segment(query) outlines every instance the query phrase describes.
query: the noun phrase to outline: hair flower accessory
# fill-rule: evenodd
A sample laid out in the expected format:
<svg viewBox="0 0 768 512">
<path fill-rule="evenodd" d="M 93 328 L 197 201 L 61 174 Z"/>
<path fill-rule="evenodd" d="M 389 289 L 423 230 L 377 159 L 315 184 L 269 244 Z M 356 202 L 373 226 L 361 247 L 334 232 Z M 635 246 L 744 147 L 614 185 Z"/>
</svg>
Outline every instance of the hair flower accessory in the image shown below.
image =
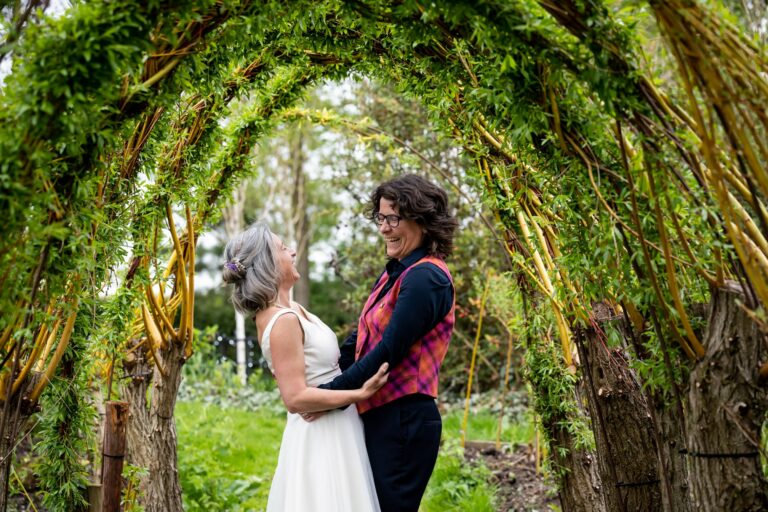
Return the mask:
<svg viewBox="0 0 768 512">
<path fill-rule="evenodd" d="M 236 257 L 234 259 L 225 263 L 225 267 L 230 271 L 235 272 L 239 274 L 244 272 L 245 268 L 241 262 Z"/>
</svg>

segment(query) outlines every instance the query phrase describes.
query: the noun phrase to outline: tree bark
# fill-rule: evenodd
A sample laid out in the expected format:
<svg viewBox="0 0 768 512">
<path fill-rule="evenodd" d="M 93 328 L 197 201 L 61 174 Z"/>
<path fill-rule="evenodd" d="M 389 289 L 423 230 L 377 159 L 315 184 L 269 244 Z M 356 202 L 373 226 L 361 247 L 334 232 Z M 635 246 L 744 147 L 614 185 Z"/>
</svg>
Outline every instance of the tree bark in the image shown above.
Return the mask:
<svg viewBox="0 0 768 512">
<path fill-rule="evenodd" d="M 690 512 L 689 487 L 689 479 L 684 452 L 685 434 L 682 424 L 683 420 L 678 413 L 678 408 L 664 403 L 660 397 L 653 401 L 654 405 L 655 422 L 658 436 L 657 440 L 659 452 L 657 457 L 659 473 L 662 477 L 662 489 L 663 510 L 667 512 Z"/>
<path fill-rule="evenodd" d="M 600 479 L 595 453 L 583 448 L 576 448 L 573 436 L 568 430 L 566 421 L 560 421 L 545 426 L 549 431 L 552 442 L 551 451 L 551 456 L 560 474 L 558 485 L 559 495 L 563 512 L 578 512 L 582 511 L 599 512 L 607 512 Z"/>
<path fill-rule="evenodd" d="M 766 389 L 758 384 L 758 365 L 768 357 L 764 336 L 738 303 L 749 304 L 738 283 L 729 282 L 727 286 L 712 292 L 707 327 L 703 342 L 706 352 L 705 357 L 696 363 L 690 375 L 686 420 L 688 466 L 690 473 L 692 509 L 698 511 L 751 511 L 768 510 L 768 484 L 762 471 L 758 452 L 761 426 L 768 403 Z"/>
<path fill-rule="evenodd" d="M 690 512 L 688 476 L 685 457 L 681 452 L 685 445 L 684 414 L 682 403 L 683 392 L 679 390 L 679 386 L 673 383 L 673 390 L 670 398 L 659 392 L 655 392 L 649 387 L 642 387 L 650 407 L 658 451 L 656 457 L 662 495 L 662 504 L 664 512 Z M 642 341 L 647 341 L 648 332 L 637 332 L 626 314 L 617 326 L 625 341 L 625 347 L 633 347 L 635 355 L 639 360 L 651 357 Z M 694 317 L 703 320 L 704 312 L 698 305 L 694 305 L 691 312 Z M 666 367 L 667 377 L 674 378 L 670 367 Z M 660 339 L 662 350 L 667 351 L 666 344 Z M 658 336 L 662 335 L 661 331 L 657 330 Z M 670 361 L 665 357 L 665 364 Z"/>
<path fill-rule="evenodd" d="M 621 350 L 608 348 L 595 329 L 578 330 L 575 338 L 581 360 L 589 410 L 597 449 L 598 464 L 607 511 L 645 511 L 654 512 L 662 510 L 662 498 L 661 485 L 657 465 L 657 445 L 653 423 L 648 404 L 633 373 L 628 366 L 627 361 Z"/>
<path fill-rule="evenodd" d="M 181 489 L 179 481 L 177 463 L 177 438 L 173 414 L 184 361 L 182 345 L 171 341 L 163 351 L 164 377 L 156 366 L 150 366 L 141 350 L 132 351 L 132 358 L 124 363 L 132 377 L 126 386 L 124 394 L 127 400 L 131 404 L 126 434 L 128 457 L 131 464 L 148 469 L 148 475 L 142 479 L 140 486 L 143 493 L 142 503 L 147 512 L 183 512 Z M 148 397 L 149 384 L 153 384 Z"/>
<path fill-rule="evenodd" d="M 577 439 L 573 432 L 573 425 L 587 422 L 586 416 L 577 416 L 585 413 L 579 403 L 578 388 L 564 385 L 564 380 L 573 381 L 563 368 L 559 355 L 552 349 L 551 340 L 546 340 L 542 346 L 529 346 L 526 358 L 526 377 L 534 391 L 536 409 L 549 442 L 549 456 L 558 480 L 558 489 L 563 512 L 607 512 L 595 453 L 585 447 L 589 442 L 577 443 Z"/>
</svg>

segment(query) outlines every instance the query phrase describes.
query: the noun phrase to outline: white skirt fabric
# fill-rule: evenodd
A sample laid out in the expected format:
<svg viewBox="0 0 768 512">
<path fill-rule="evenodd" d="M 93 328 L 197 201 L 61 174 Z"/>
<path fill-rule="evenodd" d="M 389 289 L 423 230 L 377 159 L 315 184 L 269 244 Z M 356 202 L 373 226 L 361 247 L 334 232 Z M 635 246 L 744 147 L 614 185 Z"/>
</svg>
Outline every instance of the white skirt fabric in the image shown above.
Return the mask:
<svg viewBox="0 0 768 512">
<path fill-rule="evenodd" d="M 306 422 L 297 414 L 289 413 L 281 444 L 278 463 L 269 493 L 267 512 L 380 512 L 365 444 L 362 422 L 354 405 L 342 410 L 335 410 L 312 422 Z"/>
</svg>

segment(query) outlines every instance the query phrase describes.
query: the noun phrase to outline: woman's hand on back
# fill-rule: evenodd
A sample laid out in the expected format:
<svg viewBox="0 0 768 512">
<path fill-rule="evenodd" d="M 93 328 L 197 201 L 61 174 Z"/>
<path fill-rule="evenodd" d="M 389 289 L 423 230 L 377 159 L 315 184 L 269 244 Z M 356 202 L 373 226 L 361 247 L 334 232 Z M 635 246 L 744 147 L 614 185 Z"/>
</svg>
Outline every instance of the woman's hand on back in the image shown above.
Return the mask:
<svg viewBox="0 0 768 512">
<path fill-rule="evenodd" d="M 363 395 L 363 399 L 369 398 L 387 382 L 388 378 L 388 370 L 389 366 L 388 363 L 383 363 L 380 367 L 376 374 L 375 374 L 364 383 L 361 389 Z"/>
</svg>

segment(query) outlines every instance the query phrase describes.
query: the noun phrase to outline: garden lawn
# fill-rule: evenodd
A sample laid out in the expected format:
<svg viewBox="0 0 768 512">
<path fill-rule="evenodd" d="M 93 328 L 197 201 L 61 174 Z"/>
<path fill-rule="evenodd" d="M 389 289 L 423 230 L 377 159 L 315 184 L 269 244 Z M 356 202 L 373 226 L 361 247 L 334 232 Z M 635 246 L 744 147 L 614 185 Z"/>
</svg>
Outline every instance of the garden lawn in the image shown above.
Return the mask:
<svg viewBox="0 0 768 512">
<path fill-rule="evenodd" d="M 276 462 L 285 421 L 285 412 L 279 414 L 267 409 L 257 412 L 227 408 L 195 402 L 178 402 L 176 408 L 179 468 L 184 504 L 186 512 L 223 511 L 232 512 L 265 510 L 270 483 Z"/>
<path fill-rule="evenodd" d="M 276 462 L 285 420 L 285 412 L 275 413 L 274 408 L 266 407 L 255 412 L 195 402 L 179 402 L 176 409 L 179 467 L 186 512 L 221 511 L 259 511 L 265 509 L 270 483 Z M 465 462 L 459 443 L 462 411 L 456 410 L 444 415 L 443 443 L 436 467 L 422 503 L 421 512 L 438 512 L 457 511 L 494 512 L 495 489 L 488 483 L 489 473 L 485 468 Z M 471 413 L 468 428 L 468 440 L 495 440 L 498 418 L 489 412 Z M 504 422 L 502 433 L 502 442 L 527 443 L 532 437 L 532 427 L 528 421 L 519 424 Z"/>
</svg>

